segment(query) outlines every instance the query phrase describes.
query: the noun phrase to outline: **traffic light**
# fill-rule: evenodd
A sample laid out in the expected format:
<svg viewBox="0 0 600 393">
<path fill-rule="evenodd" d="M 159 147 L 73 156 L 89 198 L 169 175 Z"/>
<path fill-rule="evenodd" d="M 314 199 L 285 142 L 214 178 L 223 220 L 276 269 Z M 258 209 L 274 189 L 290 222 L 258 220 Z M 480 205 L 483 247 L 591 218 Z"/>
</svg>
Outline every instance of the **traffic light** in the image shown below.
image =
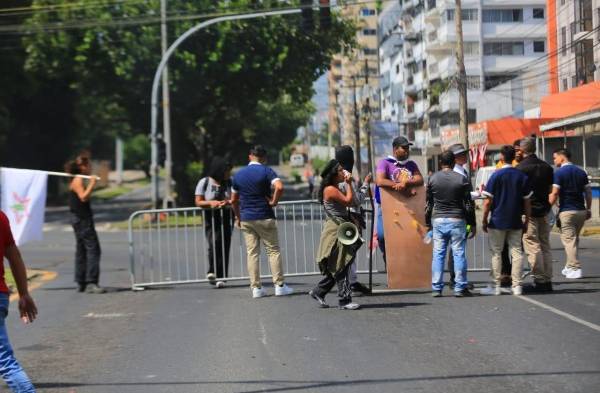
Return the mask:
<svg viewBox="0 0 600 393">
<path fill-rule="evenodd" d="M 301 11 L 302 20 L 301 25 L 303 30 L 308 33 L 312 33 L 314 29 L 313 10 L 312 8 L 313 4 L 313 0 L 301 0 L 300 4 L 302 8 Z"/>
<path fill-rule="evenodd" d="M 162 167 L 164 167 L 164 163 L 166 160 L 166 145 L 163 139 L 159 138 L 157 141 L 158 159 L 158 165 Z"/>
<path fill-rule="evenodd" d="M 331 26 L 331 19 L 330 0 L 319 0 L 319 6 L 320 26 L 321 30 L 328 30 Z"/>
</svg>

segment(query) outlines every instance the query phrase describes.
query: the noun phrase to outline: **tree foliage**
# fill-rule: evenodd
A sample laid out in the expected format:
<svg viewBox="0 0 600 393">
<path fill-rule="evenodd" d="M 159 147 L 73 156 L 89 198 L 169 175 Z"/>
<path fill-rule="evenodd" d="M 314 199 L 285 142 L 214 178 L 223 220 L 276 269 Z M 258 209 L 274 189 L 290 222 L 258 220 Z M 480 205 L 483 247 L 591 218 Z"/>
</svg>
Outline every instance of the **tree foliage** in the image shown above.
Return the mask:
<svg viewBox="0 0 600 393">
<path fill-rule="evenodd" d="M 16 91 L 17 100 L 24 100 L 21 111 L 32 113 L 33 117 L 22 116 L 6 125 L 6 114 L 15 112 L 15 104 L 6 108 L 0 95 L 0 142 L 2 127 L 10 128 L 5 144 L 21 149 L 32 142 L 34 151 L 43 147 L 57 159 L 42 160 L 41 166 L 55 166 L 82 147 L 89 147 L 95 155 L 105 158 L 112 157 L 115 135 L 128 139 L 135 135 L 149 133 L 151 82 L 160 59 L 159 0 L 116 2 L 109 0 L 82 0 L 75 2 L 48 0 L 34 0 L 32 4 L 45 12 L 34 12 L 17 22 L 25 34 L 22 40 L 23 50 L 11 60 L 20 71 L 20 76 L 28 80 L 26 91 Z M 209 160 L 212 154 L 230 155 L 235 162 L 244 161 L 249 144 L 262 143 L 277 151 L 294 138 L 296 128 L 306 122 L 313 110 L 309 102 L 313 94 L 312 82 L 327 69 L 332 55 L 352 44 L 354 26 L 335 18 L 328 31 L 302 32 L 299 15 L 219 23 L 197 33 L 180 47 L 169 62 L 174 170 L 180 195 L 190 194 L 192 183 L 184 174 L 189 162 Z M 170 42 L 197 23 L 217 15 L 281 7 L 279 1 L 225 0 L 169 0 L 168 31 Z M 48 145 L 51 139 L 59 144 L 54 149 Z M 8 160 L 17 161 L 23 158 L 16 155 Z"/>
</svg>

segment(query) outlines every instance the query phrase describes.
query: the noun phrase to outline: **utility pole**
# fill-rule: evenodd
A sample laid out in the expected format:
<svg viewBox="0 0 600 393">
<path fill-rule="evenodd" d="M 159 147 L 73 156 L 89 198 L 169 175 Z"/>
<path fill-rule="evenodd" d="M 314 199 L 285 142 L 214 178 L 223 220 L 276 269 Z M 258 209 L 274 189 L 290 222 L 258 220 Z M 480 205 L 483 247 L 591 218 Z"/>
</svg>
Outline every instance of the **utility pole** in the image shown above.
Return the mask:
<svg viewBox="0 0 600 393">
<path fill-rule="evenodd" d="M 168 76 L 168 68 L 165 67 L 162 74 L 162 87 L 163 109 L 163 139 L 165 143 L 165 160 L 164 164 L 165 170 L 165 182 L 163 204 L 163 208 L 168 208 L 169 204 L 173 202 L 171 195 L 172 169 L 172 145 L 171 136 L 170 113 L 169 81 Z M 166 6 L 166 0 L 161 0 L 161 54 L 163 57 L 168 48 L 167 41 Z"/>
<path fill-rule="evenodd" d="M 456 58 L 457 60 L 458 76 L 457 85 L 459 93 L 459 132 L 461 143 L 469 150 L 468 129 L 468 120 L 466 74 L 464 63 L 463 41 L 462 20 L 462 11 L 461 0 L 455 0 L 455 11 L 454 15 L 455 21 L 457 40 Z M 470 155 L 467 156 L 469 160 Z"/>
<path fill-rule="evenodd" d="M 370 124 L 371 114 L 370 101 L 370 97 L 368 93 L 367 95 L 365 109 L 365 125 L 367 134 L 368 164 L 368 173 L 372 173 L 373 169 L 372 144 L 372 137 Z M 369 74 L 368 59 L 365 58 L 365 89 L 367 93 L 371 92 L 369 85 Z"/>
<path fill-rule="evenodd" d="M 356 158 L 355 163 L 356 163 L 359 179 L 362 178 L 362 167 L 360 151 L 361 148 L 360 143 L 360 115 L 358 109 L 356 94 L 356 77 L 354 74 L 352 77 L 353 84 L 352 85 L 353 102 L 354 118 L 355 147 L 356 151 L 355 150 Z"/>
</svg>

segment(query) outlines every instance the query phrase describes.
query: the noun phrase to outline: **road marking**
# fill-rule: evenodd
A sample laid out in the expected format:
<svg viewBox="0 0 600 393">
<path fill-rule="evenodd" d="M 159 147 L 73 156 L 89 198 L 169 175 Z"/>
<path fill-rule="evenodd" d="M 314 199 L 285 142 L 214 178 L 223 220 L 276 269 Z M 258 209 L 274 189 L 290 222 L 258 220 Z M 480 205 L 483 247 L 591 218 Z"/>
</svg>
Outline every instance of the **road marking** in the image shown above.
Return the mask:
<svg viewBox="0 0 600 393">
<path fill-rule="evenodd" d="M 101 318 L 108 319 L 127 317 L 134 315 L 133 313 L 95 313 L 91 312 L 87 314 L 82 317 L 88 318 L 101 319 Z"/>
<path fill-rule="evenodd" d="M 600 332 L 600 325 L 595 324 L 591 322 L 581 319 L 570 314 L 555 308 L 539 301 L 530 298 L 525 296 L 514 296 L 523 300 L 531 303 L 554 313 L 558 315 L 585 326 L 597 331 Z"/>
<path fill-rule="evenodd" d="M 33 291 L 41 286 L 46 282 L 53 280 L 57 277 L 57 273 L 50 271 L 44 271 L 36 270 L 41 277 L 34 277 L 31 279 L 35 280 L 30 284 L 28 286 L 29 291 Z M 18 293 L 12 293 L 9 298 L 9 302 L 12 302 L 20 298 L 19 297 Z"/>
</svg>

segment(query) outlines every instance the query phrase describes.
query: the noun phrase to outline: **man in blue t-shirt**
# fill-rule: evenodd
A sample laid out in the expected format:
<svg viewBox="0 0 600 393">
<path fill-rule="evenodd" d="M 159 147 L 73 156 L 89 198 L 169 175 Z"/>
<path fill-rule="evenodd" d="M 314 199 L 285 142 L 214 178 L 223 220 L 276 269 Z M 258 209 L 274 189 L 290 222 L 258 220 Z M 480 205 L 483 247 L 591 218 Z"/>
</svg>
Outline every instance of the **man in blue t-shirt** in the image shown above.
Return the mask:
<svg viewBox="0 0 600 393">
<path fill-rule="evenodd" d="M 528 221 L 531 214 L 531 203 L 530 199 L 532 192 L 527 176 L 521 171 L 507 164 L 494 173 L 489 180 L 483 193 L 485 197 L 482 226 L 482 230 L 489 234 L 489 241 L 492 254 L 492 270 L 495 286 L 495 295 L 501 295 L 502 250 L 506 239 L 512 258 L 511 278 L 512 282 L 512 293 L 517 296 L 522 294 L 522 263 L 523 253 L 521 245 L 523 230 L 527 228 Z M 514 146 L 504 145 L 500 153 L 503 162 L 512 162 L 516 156 Z M 525 221 L 521 218 L 525 214 Z"/>
<path fill-rule="evenodd" d="M 549 201 L 552 206 L 559 200 L 559 215 L 561 238 L 567 258 L 565 267 L 561 273 L 571 279 L 578 279 L 582 277 L 581 265 L 578 259 L 578 248 L 579 236 L 585 221 L 591 217 L 592 195 L 587 173 L 570 162 L 570 152 L 565 149 L 557 149 L 553 154 L 553 162 L 559 168 L 555 171 L 552 192 L 549 197 Z"/>
<path fill-rule="evenodd" d="M 236 220 L 236 225 L 241 228 L 244 235 L 247 251 L 247 261 L 253 298 L 259 298 L 267 295 L 262 287 L 260 277 L 260 245 L 261 239 L 264 244 L 270 265 L 276 296 L 290 295 L 294 291 L 284 283 L 281 252 L 279 246 L 277 228 L 273 209 L 277 204 L 283 192 L 283 183 L 272 169 L 265 165 L 267 153 L 263 146 L 257 145 L 251 149 L 249 156 L 249 165 L 236 173 L 233 179 L 232 196 L 232 204 Z"/>
</svg>

